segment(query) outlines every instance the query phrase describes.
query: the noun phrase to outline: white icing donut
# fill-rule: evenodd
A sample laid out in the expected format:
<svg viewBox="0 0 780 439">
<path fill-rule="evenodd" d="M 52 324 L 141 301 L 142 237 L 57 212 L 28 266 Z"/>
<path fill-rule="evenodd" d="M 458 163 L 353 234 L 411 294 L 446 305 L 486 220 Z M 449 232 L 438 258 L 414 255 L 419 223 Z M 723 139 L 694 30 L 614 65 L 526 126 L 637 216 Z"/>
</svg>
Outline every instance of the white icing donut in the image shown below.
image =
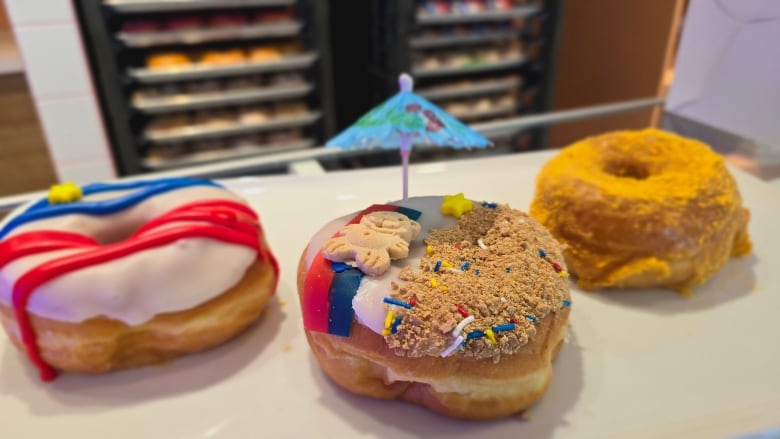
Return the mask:
<svg viewBox="0 0 780 439">
<path fill-rule="evenodd" d="M 148 321 L 158 314 L 190 309 L 219 295 L 237 283 L 257 257 L 256 251 L 244 245 L 229 243 L 206 237 L 188 237 L 160 246 L 144 249 L 117 259 L 72 271 L 42 284 L 30 297 L 27 311 L 36 315 L 64 322 L 78 323 L 93 317 L 104 316 L 134 325 Z M 177 207 L 199 200 L 223 200 L 244 203 L 239 197 L 220 187 L 204 185 L 195 185 L 175 189 L 155 195 L 114 213 L 99 216 L 71 213 L 27 222 L 12 229 L 0 242 L 26 232 L 46 230 L 73 232 L 91 237 L 103 245 L 119 242 L 126 239 L 147 222 Z M 38 266 L 66 255 L 87 251 L 81 248 L 51 251 L 17 258 L 0 268 L 0 303 L 12 306 L 13 287 L 23 275 Z M 115 200 L 141 189 L 107 191 L 85 196 L 80 202 Z M 0 225 L 0 231 L 30 207 L 26 205 L 7 217 Z M 141 236 L 179 225 L 187 225 L 188 221 L 178 221 L 145 231 Z"/>
</svg>

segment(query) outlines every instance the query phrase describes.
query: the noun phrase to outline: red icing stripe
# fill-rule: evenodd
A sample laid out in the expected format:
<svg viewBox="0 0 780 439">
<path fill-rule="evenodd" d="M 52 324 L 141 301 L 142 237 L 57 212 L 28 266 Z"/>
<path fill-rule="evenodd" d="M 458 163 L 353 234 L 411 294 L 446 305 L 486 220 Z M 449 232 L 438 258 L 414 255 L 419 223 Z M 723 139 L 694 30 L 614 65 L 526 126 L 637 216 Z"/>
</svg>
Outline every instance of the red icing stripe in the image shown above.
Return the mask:
<svg viewBox="0 0 780 439">
<path fill-rule="evenodd" d="M 319 250 L 308 270 L 304 283 L 303 302 L 303 309 L 304 329 L 311 331 L 328 333 L 329 306 L 329 291 L 334 275 L 330 261 L 324 258 Z M 396 211 L 399 206 L 387 205 L 372 205 L 355 216 L 346 225 L 359 223 L 363 216 L 373 212 L 384 211 Z M 338 232 L 332 236 L 338 236 Z"/>
<path fill-rule="evenodd" d="M 52 231 L 29 232 L 16 235 L 0 243 L 0 268 L 17 258 L 36 253 L 62 249 L 88 247 L 92 249 L 48 261 L 34 268 L 19 278 L 14 286 L 13 295 L 13 305 L 22 340 L 29 358 L 39 369 L 42 380 L 49 381 L 56 377 L 56 371 L 43 361 L 38 348 L 35 331 L 31 324 L 26 308 L 34 291 L 45 283 L 69 272 L 117 259 L 139 251 L 169 244 L 180 239 L 204 237 L 249 247 L 256 251 L 259 258 L 268 259 L 278 277 L 279 270 L 278 263 L 269 249 L 263 247 L 260 241 L 261 231 L 256 214 L 244 205 L 230 201 L 211 200 L 191 203 L 179 207 L 151 221 L 141 228 L 130 238 L 122 242 L 101 247 L 94 239 L 73 233 Z M 197 224 L 173 226 L 157 231 L 152 229 L 177 221 L 193 221 Z"/>
<path fill-rule="evenodd" d="M 98 245 L 97 241 L 89 237 L 82 235 L 69 232 L 55 231 L 36 231 L 16 235 L 0 243 L 0 269 L 9 263 L 16 259 L 38 253 L 72 248 L 87 247 Z"/>
</svg>

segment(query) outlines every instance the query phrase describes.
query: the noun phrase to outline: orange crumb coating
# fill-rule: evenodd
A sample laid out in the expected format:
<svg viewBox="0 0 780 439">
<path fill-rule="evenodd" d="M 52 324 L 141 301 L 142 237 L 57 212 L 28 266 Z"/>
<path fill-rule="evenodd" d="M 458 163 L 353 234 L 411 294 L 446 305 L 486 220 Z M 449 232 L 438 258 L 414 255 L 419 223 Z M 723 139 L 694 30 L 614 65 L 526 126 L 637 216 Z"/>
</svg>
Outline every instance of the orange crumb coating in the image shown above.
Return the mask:
<svg viewBox="0 0 780 439">
<path fill-rule="evenodd" d="M 691 287 L 701 284 L 723 266 L 730 257 L 750 253 L 751 245 L 747 230 L 749 211 L 743 207 L 738 189 L 722 158 L 703 143 L 654 129 L 639 131 L 619 131 L 588 138 L 568 146 L 545 165 L 537 178 L 535 195 L 529 211 L 565 245 L 564 256 L 571 272 L 577 276 L 579 286 L 584 289 L 615 287 L 639 288 L 666 286 L 687 294 Z"/>
</svg>

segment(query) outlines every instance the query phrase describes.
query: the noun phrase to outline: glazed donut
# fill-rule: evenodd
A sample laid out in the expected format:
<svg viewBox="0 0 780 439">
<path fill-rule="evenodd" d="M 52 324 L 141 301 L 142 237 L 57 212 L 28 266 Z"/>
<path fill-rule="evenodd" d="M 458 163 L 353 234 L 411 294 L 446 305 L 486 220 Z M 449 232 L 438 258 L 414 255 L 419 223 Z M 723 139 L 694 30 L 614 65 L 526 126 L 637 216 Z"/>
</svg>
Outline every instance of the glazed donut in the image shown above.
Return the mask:
<svg viewBox="0 0 780 439">
<path fill-rule="evenodd" d="M 749 211 L 743 207 L 740 193 L 722 158 L 703 143 L 654 129 L 640 131 L 619 131 L 585 139 L 565 148 L 544 166 L 537 178 L 535 195 L 530 210 L 531 215 L 548 228 L 565 246 L 564 255 L 581 288 L 591 290 L 610 287 L 639 288 L 665 286 L 689 295 L 691 287 L 702 284 L 726 263 L 729 257 L 747 254 L 752 249 L 747 230 Z"/>
<path fill-rule="evenodd" d="M 97 373 L 164 362 L 186 353 L 204 350 L 222 343 L 246 329 L 256 319 L 275 290 L 278 277 L 278 265 L 266 242 L 256 214 L 237 196 L 212 181 L 183 178 L 79 186 L 68 184 L 54 186 L 47 199 L 39 200 L 10 214 L 0 225 L 0 320 L 11 341 L 28 355 L 46 382 L 55 378 L 58 370 Z"/>
<path fill-rule="evenodd" d="M 542 226 L 522 212 L 494 203 L 476 203 L 459 196 L 417 197 L 384 205 L 374 205 L 355 215 L 349 215 L 330 222 L 311 239 L 299 262 L 298 284 L 307 339 L 320 366 L 333 381 L 353 393 L 383 399 L 404 399 L 445 415 L 467 419 L 494 419 L 521 412 L 542 396 L 551 378 L 551 364 L 565 337 L 571 300 L 560 246 Z"/>
</svg>

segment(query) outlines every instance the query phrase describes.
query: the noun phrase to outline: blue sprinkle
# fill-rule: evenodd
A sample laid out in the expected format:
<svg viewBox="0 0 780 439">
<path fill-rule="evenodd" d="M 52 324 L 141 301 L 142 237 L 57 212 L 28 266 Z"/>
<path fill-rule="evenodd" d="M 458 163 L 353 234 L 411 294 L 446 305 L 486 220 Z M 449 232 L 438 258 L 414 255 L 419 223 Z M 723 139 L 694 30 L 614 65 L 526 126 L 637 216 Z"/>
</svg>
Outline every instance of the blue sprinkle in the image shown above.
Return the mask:
<svg viewBox="0 0 780 439">
<path fill-rule="evenodd" d="M 441 260 L 437 260 L 434 266 L 434 272 L 438 272 L 440 269 L 442 265 L 442 264 Z"/>
<path fill-rule="evenodd" d="M 505 271 L 507 272 L 505 273 L 510 273 L 511 270 L 510 267 L 507 267 Z"/>
<path fill-rule="evenodd" d="M 480 274 L 480 270 L 478 269 L 477 269 L 474 271 L 475 275 L 479 275 Z"/>
<path fill-rule="evenodd" d="M 536 323 L 538 320 L 535 316 L 531 315 L 525 315 L 526 318 L 533 323 Z"/>
<path fill-rule="evenodd" d="M 331 269 L 336 273 L 341 273 L 345 271 L 353 269 L 353 267 L 345 263 L 341 262 L 332 262 Z"/>
<path fill-rule="evenodd" d="M 476 330 L 467 334 L 466 340 L 470 340 L 476 338 L 484 337 L 485 335 L 483 331 Z"/>
<path fill-rule="evenodd" d="M 510 323 L 506 324 L 498 325 L 492 328 L 493 332 L 497 333 L 503 331 L 510 331 L 515 329 L 516 325 L 513 323 Z"/>
<path fill-rule="evenodd" d="M 542 258 L 546 258 L 547 255 L 545 251 L 540 249 L 539 252 L 539 256 Z"/>
<path fill-rule="evenodd" d="M 402 317 L 400 316 L 398 317 L 396 317 L 391 329 L 391 333 L 393 334 L 397 333 L 397 329 L 400 324 L 402 320 Z"/>
<path fill-rule="evenodd" d="M 411 309 L 412 307 L 411 305 L 405 302 L 391 298 L 387 297 L 383 298 L 383 302 L 387 304 L 399 306 L 407 309 Z"/>
<path fill-rule="evenodd" d="M 490 208 L 494 209 L 497 208 L 497 203 L 487 202 L 483 202 L 482 205 L 484 207 Z"/>
<path fill-rule="evenodd" d="M 471 264 L 468 262 L 463 262 L 460 266 L 460 270 L 464 271 L 468 269 L 469 268 Z"/>
<path fill-rule="evenodd" d="M 568 300 L 564 300 L 563 302 L 563 306 L 565 307 L 569 307 L 571 306 L 571 302 Z"/>
</svg>

